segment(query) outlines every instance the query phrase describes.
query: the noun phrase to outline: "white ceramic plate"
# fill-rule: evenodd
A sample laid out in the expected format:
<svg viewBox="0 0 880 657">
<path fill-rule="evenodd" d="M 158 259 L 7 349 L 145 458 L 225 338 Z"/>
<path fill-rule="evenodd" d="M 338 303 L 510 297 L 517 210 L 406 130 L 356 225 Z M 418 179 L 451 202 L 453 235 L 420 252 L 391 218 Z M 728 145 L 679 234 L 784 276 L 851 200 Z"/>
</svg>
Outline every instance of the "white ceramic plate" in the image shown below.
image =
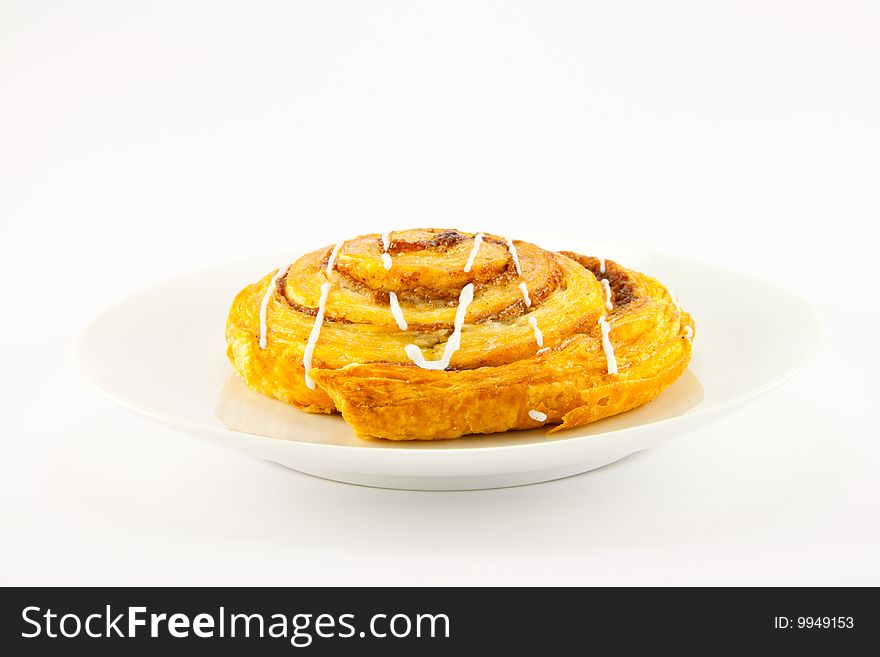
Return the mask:
<svg viewBox="0 0 880 657">
<path fill-rule="evenodd" d="M 361 485 L 426 490 L 454 490 L 504 487 L 551 480 L 592 470 L 701 426 L 786 378 L 804 363 L 817 346 L 821 327 L 811 310 L 800 299 L 752 277 L 686 259 L 619 247 L 595 245 L 583 248 L 582 253 L 600 253 L 629 267 L 654 275 L 671 287 L 685 308 L 693 314 L 698 329 L 690 369 L 653 403 L 624 414 L 548 437 L 542 429 L 449 440 L 405 443 L 359 440 L 340 416 L 311 415 L 249 390 L 233 373 L 225 355 L 224 328 L 227 311 L 235 292 L 272 269 L 278 258 L 246 261 L 183 276 L 131 295 L 102 313 L 82 333 L 75 348 L 76 362 L 85 377 L 117 402 L 157 422 L 317 476 Z"/>
</svg>

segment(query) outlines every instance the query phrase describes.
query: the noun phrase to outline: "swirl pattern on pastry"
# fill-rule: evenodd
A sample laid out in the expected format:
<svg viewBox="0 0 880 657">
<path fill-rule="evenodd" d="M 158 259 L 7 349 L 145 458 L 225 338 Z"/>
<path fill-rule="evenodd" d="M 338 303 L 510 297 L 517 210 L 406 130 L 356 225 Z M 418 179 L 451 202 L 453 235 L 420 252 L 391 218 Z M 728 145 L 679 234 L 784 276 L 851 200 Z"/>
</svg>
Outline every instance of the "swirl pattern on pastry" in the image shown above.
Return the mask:
<svg viewBox="0 0 880 657">
<path fill-rule="evenodd" d="M 311 412 L 340 412 L 359 436 L 397 440 L 455 438 L 465 435 L 553 425 L 551 431 L 582 425 L 650 402 L 685 370 L 691 354 L 694 321 L 657 280 L 608 260 L 566 252 L 549 252 L 529 243 L 483 233 L 472 234 L 442 229 L 417 229 L 362 236 L 305 254 L 284 270 L 276 270 L 239 292 L 232 305 L 226 327 L 227 351 L 236 371 L 251 388 Z"/>
</svg>

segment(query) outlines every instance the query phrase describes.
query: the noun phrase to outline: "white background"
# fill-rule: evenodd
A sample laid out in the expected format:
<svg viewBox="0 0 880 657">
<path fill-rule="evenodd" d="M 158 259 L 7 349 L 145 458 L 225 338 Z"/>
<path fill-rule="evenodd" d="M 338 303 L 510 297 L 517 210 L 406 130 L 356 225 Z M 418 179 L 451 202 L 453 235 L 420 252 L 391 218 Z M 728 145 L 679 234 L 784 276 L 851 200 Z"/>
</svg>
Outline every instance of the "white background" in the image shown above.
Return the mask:
<svg viewBox="0 0 880 657">
<path fill-rule="evenodd" d="M 870 1 L 477 2 L 46 2 L 0 2 L 0 223 L 2 457 L 0 461 L 0 584 L 880 584 L 880 431 L 876 428 L 878 297 L 876 223 L 880 217 L 880 4 Z M 759 274 L 808 298 L 826 321 L 825 350 L 796 379 L 707 429 L 590 474 L 538 486 L 481 492 L 419 493 L 361 488 L 316 479 L 187 438 L 124 412 L 82 382 L 70 366 L 70 346 L 80 327 L 103 306 L 151 282 L 222 261 L 289 248 L 292 256 L 356 233 L 426 225 L 501 232 L 554 248 L 604 241 L 653 248 Z"/>
</svg>

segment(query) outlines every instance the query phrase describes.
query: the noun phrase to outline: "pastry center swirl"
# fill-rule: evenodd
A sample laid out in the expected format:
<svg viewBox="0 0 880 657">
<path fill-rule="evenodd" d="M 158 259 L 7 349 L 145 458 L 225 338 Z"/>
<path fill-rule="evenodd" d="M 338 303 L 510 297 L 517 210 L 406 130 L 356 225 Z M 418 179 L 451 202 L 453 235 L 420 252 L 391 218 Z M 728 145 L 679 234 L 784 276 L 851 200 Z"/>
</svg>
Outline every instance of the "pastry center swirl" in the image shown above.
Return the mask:
<svg viewBox="0 0 880 657">
<path fill-rule="evenodd" d="M 411 365 L 406 346 L 417 345 L 426 360 L 442 360 L 454 331 L 461 292 L 467 285 L 473 285 L 473 299 L 468 305 L 449 369 L 468 369 L 533 357 L 538 347 L 552 347 L 576 332 L 594 330 L 599 316 L 605 312 L 607 293 L 591 271 L 582 264 L 526 242 L 512 241 L 497 235 L 463 233 L 455 230 L 419 229 L 361 236 L 305 255 L 292 264 L 285 275 L 277 279 L 277 296 L 305 323 L 315 320 L 323 283 L 331 283 L 323 320 L 326 325 L 315 351 L 315 360 L 325 367 L 343 367 L 351 363 L 387 362 Z M 612 287 L 621 287 L 611 270 L 606 273 Z M 339 345 L 341 349 L 321 349 L 321 343 Z M 382 257 L 387 254 L 392 262 L 388 268 Z"/>
</svg>

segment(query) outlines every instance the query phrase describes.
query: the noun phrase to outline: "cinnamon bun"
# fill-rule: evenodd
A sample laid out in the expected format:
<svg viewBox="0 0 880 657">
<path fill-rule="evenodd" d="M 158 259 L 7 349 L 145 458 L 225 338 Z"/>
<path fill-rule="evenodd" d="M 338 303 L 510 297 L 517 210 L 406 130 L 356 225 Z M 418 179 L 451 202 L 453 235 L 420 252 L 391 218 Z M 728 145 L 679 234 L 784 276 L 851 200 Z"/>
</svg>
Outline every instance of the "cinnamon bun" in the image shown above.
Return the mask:
<svg viewBox="0 0 880 657">
<path fill-rule="evenodd" d="M 550 252 L 530 243 L 484 233 L 473 234 L 441 229 L 417 229 L 362 236 L 319 249 L 281 266 L 237 293 L 226 326 L 227 353 L 235 369 L 249 387 L 312 413 L 340 412 L 358 436 L 395 440 L 440 439 L 549 425 L 552 432 L 589 423 L 648 403 L 684 373 L 691 355 L 695 323 L 659 281 L 609 260 L 566 251 Z"/>
</svg>

